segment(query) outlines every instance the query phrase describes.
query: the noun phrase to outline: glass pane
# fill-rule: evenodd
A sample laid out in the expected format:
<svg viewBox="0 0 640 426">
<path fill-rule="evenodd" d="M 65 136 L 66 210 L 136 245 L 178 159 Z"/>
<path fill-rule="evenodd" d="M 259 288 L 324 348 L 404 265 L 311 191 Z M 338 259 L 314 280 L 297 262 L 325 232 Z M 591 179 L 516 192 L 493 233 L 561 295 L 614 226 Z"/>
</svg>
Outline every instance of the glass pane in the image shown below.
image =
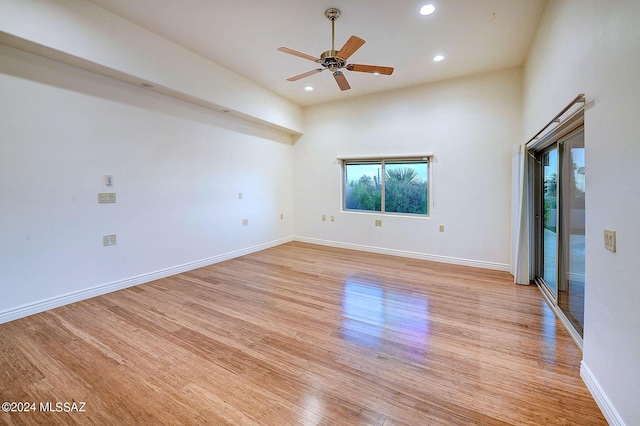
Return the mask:
<svg viewBox="0 0 640 426">
<path fill-rule="evenodd" d="M 351 163 L 345 164 L 345 209 L 377 211 L 381 211 L 381 162 L 375 163 Z"/>
<path fill-rule="evenodd" d="M 565 141 L 565 151 L 563 163 L 563 206 L 565 206 L 563 214 L 563 231 L 565 260 L 564 265 L 564 278 L 559 290 L 559 305 L 567 317 L 582 335 L 584 320 L 585 259 L 585 164 L 584 133 L 580 132 Z"/>
<path fill-rule="evenodd" d="M 551 291 L 552 295 L 557 296 L 557 222 L 558 171 L 558 150 L 554 149 L 543 154 L 542 158 L 543 166 L 543 223 L 542 248 L 543 252 L 542 261 L 542 277 Z"/>
<path fill-rule="evenodd" d="M 385 212 L 391 212 L 427 215 L 428 211 L 428 201 L 427 186 L 428 164 L 425 160 L 418 162 L 385 162 Z"/>
</svg>

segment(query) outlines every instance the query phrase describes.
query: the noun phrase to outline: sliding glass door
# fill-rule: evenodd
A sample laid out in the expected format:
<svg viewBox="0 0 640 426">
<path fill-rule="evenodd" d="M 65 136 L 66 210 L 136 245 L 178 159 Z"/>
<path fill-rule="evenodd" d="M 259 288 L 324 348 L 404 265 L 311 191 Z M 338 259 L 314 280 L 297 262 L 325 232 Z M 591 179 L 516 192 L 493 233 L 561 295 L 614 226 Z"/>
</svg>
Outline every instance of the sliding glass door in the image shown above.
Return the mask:
<svg viewBox="0 0 640 426">
<path fill-rule="evenodd" d="M 541 281 L 548 291 L 553 300 L 557 299 L 558 261 L 558 246 L 559 242 L 557 237 L 558 223 L 557 207 L 558 205 L 558 147 L 556 145 L 541 154 L 542 174 L 542 226 L 540 237 L 542 254 L 540 259 L 541 263 L 540 272 Z"/>
<path fill-rule="evenodd" d="M 583 126 L 579 126 L 535 152 L 537 167 L 535 175 L 536 199 L 536 281 L 551 301 L 563 314 L 579 335 L 583 336 L 584 314 L 585 269 L 585 155 Z"/>
<path fill-rule="evenodd" d="M 584 131 L 580 131 L 563 140 L 562 145 L 563 152 L 562 173 L 563 178 L 561 192 L 563 199 L 562 208 L 562 231 L 563 265 L 558 294 L 558 305 L 580 334 L 582 336 L 584 321 L 585 262 L 585 164 Z"/>
</svg>

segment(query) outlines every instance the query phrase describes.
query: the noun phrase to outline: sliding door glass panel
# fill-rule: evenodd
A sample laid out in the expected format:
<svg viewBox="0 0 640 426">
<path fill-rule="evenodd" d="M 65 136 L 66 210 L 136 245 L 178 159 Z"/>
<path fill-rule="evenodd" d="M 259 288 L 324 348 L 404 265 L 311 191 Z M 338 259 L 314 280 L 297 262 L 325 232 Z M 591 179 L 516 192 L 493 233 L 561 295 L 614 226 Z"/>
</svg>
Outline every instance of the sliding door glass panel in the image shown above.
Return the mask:
<svg viewBox="0 0 640 426">
<path fill-rule="evenodd" d="M 580 131 L 566 139 L 563 144 L 562 179 L 562 219 L 563 256 L 561 280 L 558 296 L 558 305 L 573 324 L 577 331 L 582 335 L 584 320 L 585 261 L 585 163 L 584 132 Z"/>
<path fill-rule="evenodd" d="M 542 162 L 543 168 L 542 172 L 543 184 L 543 189 L 542 194 L 543 200 L 543 217 L 541 241 L 542 254 L 541 259 L 541 277 L 554 299 L 557 297 L 558 257 L 558 239 L 557 235 L 558 221 L 557 210 L 558 212 L 558 149 L 554 148 L 542 154 Z"/>
</svg>

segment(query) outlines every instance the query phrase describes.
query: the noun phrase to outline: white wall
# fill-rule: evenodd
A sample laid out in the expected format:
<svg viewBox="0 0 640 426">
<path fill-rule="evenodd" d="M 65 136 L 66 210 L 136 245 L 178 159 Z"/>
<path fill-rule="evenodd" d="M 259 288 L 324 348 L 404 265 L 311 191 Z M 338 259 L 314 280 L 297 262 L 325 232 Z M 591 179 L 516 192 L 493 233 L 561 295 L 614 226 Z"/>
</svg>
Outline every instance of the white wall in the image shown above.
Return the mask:
<svg viewBox="0 0 640 426">
<path fill-rule="evenodd" d="M 0 322 L 105 291 L 141 282 L 200 264 L 204 264 L 288 240 L 292 234 L 292 206 L 293 148 L 290 135 L 102 76 L 0 45 L 0 289 Z M 117 204 L 98 205 L 97 192 L 117 192 Z M 102 247 L 102 235 L 117 234 L 117 246 Z M 114 188 L 105 187 L 103 175 L 114 175 Z M 249 226 L 242 227 L 243 218 L 249 219 Z"/>
<path fill-rule="evenodd" d="M 144 82 L 153 84 L 154 90 L 218 110 L 225 109 L 232 110 L 233 114 L 297 135 L 300 129 L 302 111 L 300 107 L 251 81 L 193 53 L 86 0 L 1 0 L 0 5 L 0 42 L 24 50 L 81 68 L 135 84 Z"/>
<path fill-rule="evenodd" d="M 307 108 L 304 114 L 304 134 L 295 145 L 295 236 L 306 241 L 504 270 L 508 270 L 510 259 L 510 207 L 512 146 L 521 138 L 521 70 L 514 69 L 459 79 Z M 435 152 L 432 194 L 435 200 L 429 219 L 341 211 L 341 166 L 336 157 L 342 155 L 379 155 Z M 383 227 L 374 227 L 374 219 L 383 219 Z M 439 233 L 439 225 L 445 225 L 445 233 Z M 323 214 L 327 215 L 327 221 L 320 220 Z M 335 222 L 328 220 L 333 214 Z"/>
<path fill-rule="evenodd" d="M 640 394 L 640 287 L 637 282 L 640 275 L 640 223 L 637 219 L 640 208 L 640 166 L 640 141 L 637 123 L 639 114 L 640 84 L 640 3 L 636 0 L 618 0 L 610 2 L 591 0 L 551 0 L 547 7 L 525 70 L 524 97 L 524 140 L 528 139 L 579 93 L 584 93 L 592 103 L 585 114 L 585 134 L 587 181 L 586 198 L 586 296 L 583 365 L 581 373 L 611 424 L 640 425 L 638 398 Z M 615 254 L 604 250 L 603 228 L 617 230 L 617 250 Z"/>
</svg>

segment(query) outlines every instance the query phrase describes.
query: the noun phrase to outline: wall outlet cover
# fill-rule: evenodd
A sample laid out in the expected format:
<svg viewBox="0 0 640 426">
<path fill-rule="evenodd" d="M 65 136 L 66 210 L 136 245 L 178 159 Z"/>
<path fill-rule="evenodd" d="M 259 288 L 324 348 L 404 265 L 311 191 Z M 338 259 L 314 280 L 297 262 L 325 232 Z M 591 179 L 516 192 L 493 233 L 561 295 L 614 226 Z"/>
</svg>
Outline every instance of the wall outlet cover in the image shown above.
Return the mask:
<svg viewBox="0 0 640 426">
<path fill-rule="evenodd" d="M 616 252 L 616 231 L 614 230 L 608 229 L 604 229 L 604 244 L 606 249 L 614 253 Z"/>
<path fill-rule="evenodd" d="M 116 193 L 98 193 L 98 202 L 99 204 L 110 203 L 116 203 Z"/>
</svg>

